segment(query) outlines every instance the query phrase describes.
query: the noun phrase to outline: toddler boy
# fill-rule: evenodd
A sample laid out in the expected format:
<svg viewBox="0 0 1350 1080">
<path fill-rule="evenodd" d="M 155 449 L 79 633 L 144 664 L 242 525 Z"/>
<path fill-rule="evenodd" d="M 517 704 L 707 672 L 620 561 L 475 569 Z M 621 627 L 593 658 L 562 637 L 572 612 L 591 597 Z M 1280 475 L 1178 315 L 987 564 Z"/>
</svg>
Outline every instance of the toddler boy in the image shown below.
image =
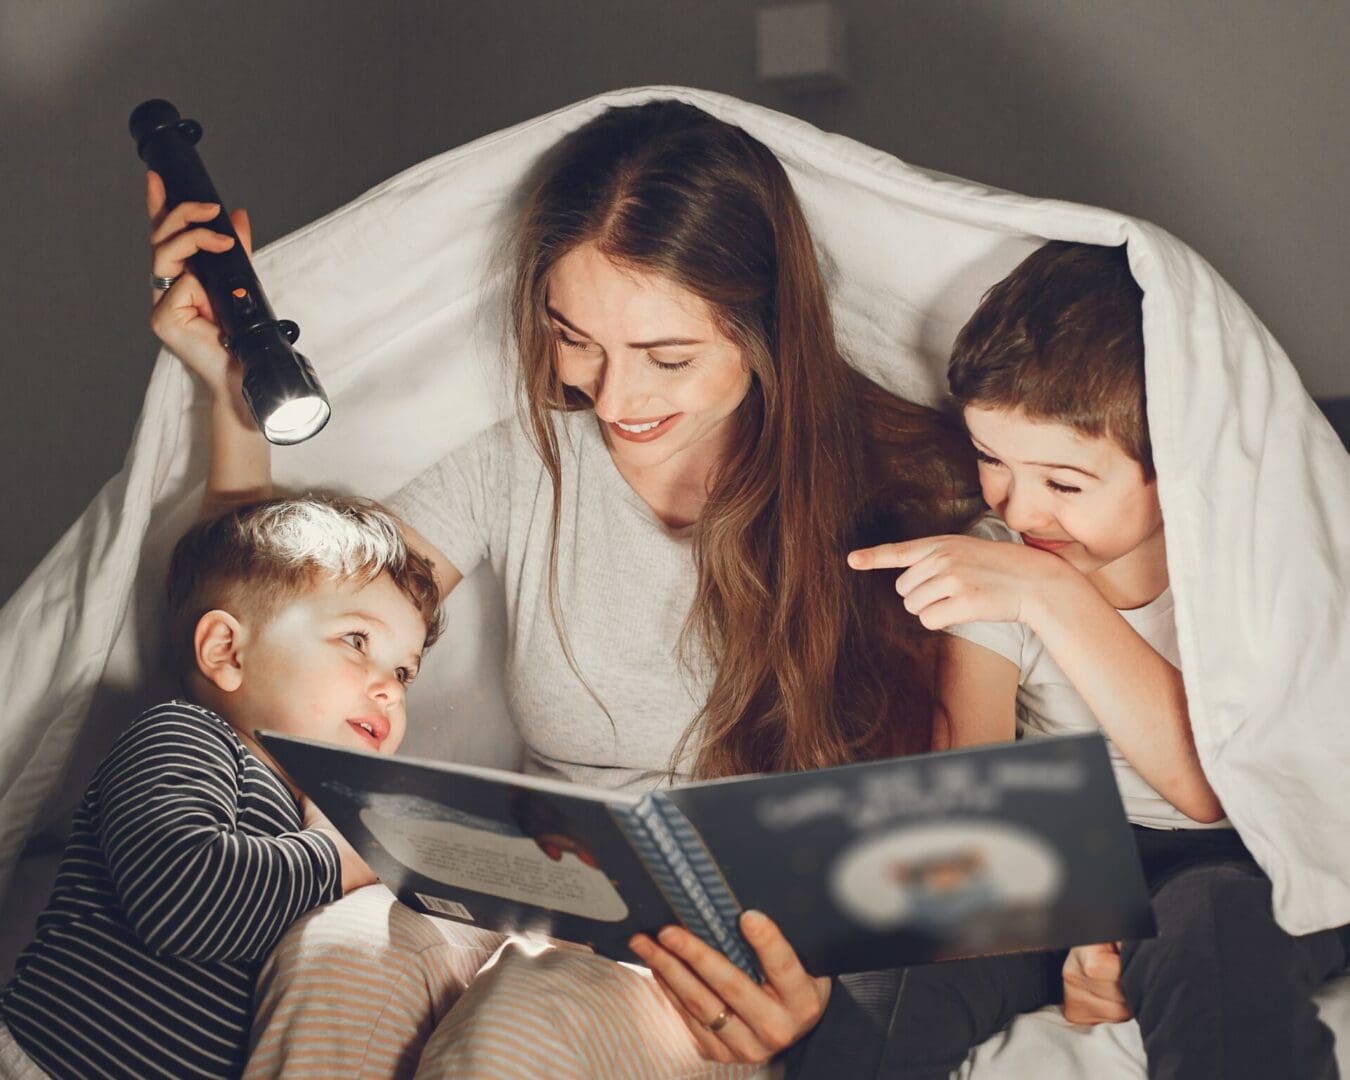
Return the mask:
<svg viewBox="0 0 1350 1080">
<path fill-rule="evenodd" d="M 253 737 L 264 729 L 385 753 L 393 753 L 405 731 L 405 692 L 440 628 L 436 584 L 428 562 L 407 547 L 394 519 L 368 501 L 315 495 L 267 500 L 234 509 L 189 530 L 173 552 L 168 581 L 170 630 L 187 698 L 156 705 L 135 720 L 101 763 L 78 810 L 50 901 L 0 1000 L 0 1062 L 57 1077 L 222 1077 L 239 1075 L 244 1065 L 255 977 L 265 955 L 291 922 L 306 911 L 376 879 L 358 855 L 295 788 Z"/>
</svg>

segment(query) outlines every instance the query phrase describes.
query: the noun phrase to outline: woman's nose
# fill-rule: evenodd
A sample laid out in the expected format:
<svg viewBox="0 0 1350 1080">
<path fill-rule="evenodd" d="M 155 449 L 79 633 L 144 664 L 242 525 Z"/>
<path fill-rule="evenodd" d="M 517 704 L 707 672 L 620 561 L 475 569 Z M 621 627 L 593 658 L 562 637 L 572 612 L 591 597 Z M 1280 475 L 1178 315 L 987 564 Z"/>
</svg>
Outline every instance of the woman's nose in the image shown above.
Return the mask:
<svg viewBox="0 0 1350 1080">
<path fill-rule="evenodd" d="M 598 377 L 593 397 L 596 412 L 600 419 L 609 422 L 643 417 L 642 409 L 650 397 L 642 385 L 640 376 L 626 360 L 605 362 Z"/>
</svg>

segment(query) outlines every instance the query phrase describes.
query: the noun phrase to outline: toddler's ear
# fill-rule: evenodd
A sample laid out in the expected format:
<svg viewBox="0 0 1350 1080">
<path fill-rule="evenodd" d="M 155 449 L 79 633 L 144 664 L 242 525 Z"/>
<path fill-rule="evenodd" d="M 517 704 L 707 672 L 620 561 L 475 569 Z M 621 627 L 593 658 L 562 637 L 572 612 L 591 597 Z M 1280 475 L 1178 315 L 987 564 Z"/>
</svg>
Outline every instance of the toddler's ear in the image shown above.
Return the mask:
<svg viewBox="0 0 1350 1080">
<path fill-rule="evenodd" d="M 242 683 L 242 664 L 238 655 L 243 629 L 237 618 L 225 611 L 217 609 L 208 612 L 199 619 L 194 632 L 194 652 L 197 667 L 204 678 L 226 693 L 236 691 Z"/>
</svg>

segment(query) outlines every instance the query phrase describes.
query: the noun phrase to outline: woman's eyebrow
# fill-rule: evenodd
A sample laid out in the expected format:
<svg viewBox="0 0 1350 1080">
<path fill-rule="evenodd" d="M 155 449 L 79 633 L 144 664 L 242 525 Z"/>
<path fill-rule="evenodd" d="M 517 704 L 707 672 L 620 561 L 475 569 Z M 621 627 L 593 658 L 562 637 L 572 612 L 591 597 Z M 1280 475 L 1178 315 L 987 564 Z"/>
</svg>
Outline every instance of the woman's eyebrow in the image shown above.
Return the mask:
<svg viewBox="0 0 1350 1080">
<path fill-rule="evenodd" d="M 550 305 L 546 305 L 546 311 L 549 316 L 579 336 L 590 339 L 590 335 L 575 325 L 554 308 Z"/>
<path fill-rule="evenodd" d="M 665 347 L 702 345 L 706 343 L 699 339 L 671 338 L 650 341 L 629 343 L 629 347 L 635 349 L 655 349 Z"/>
<path fill-rule="evenodd" d="M 706 344 L 700 339 L 676 338 L 665 338 L 642 342 L 628 342 L 628 347 L 634 349 L 653 349 L 665 347 L 686 346 L 694 346 Z M 546 305 L 546 311 L 549 316 L 577 335 L 581 337 L 593 340 L 589 334 L 578 327 L 551 306 Z"/>
</svg>

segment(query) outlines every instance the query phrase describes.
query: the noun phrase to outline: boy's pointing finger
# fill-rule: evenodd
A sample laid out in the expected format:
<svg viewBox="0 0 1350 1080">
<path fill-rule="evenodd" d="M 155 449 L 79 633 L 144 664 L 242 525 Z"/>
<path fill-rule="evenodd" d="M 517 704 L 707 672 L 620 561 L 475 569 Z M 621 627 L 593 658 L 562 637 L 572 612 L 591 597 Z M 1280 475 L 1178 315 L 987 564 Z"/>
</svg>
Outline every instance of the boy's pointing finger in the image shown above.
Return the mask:
<svg viewBox="0 0 1350 1080">
<path fill-rule="evenodd" d="M 848 553 L 848 565 L 855 570 L 896 569 L 912 566 L 936 548 L 939 537 L 931 537 L 902 542 L 878 545 L 870 548 L 858 549 Z"/>
</svg>

